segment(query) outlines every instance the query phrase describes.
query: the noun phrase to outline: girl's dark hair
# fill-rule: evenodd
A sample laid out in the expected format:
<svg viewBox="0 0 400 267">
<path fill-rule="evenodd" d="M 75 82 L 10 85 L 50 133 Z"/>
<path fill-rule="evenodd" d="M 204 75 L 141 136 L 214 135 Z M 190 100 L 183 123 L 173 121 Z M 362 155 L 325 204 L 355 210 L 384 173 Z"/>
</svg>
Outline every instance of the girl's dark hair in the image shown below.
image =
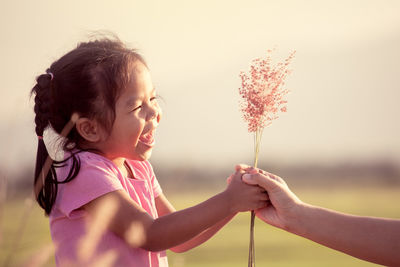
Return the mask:
<svg viewBox="0 0 400 267">
<path fill-rule="evenodd" d="M 70 152 L 70 156 L 62 161 L 52 161 L 45 178 L 40 176 L 49 155 L 42 138 L 44 130 L 49 126 L 59 134 L 70 121 L 72 115 L 77 114 L 81 117 L 96 119 L 106 129 L 110 131 L 115 119 L 115 104 L 118 97 L 130 78 L 130 71 L 134 62 L 139 61 L 145 65 L 144 59 L 134 50 L 127 47 L 116 37 L 104 37 L 88 42 L 81 43 L 74 49 L 52 64 L 45 74 L 39 75 L 36 79 L 36 84 L 30 93 L 35 95 L 35 104 L 34 108 L 35 114 L 36 133 L 39 138 L 36 163 L 34 184 L 36 188 L 40 185 L 39 190 L 35 190 L 37 201 L 48 216 L 57 197 L 58 184 L 68 182 L 75 178 L 80 168 L 80 161 L 76 154 L 82 151 L 82 146 L 85 142 L 74 126 L 65 137 L 63 141 L 63 150 Z M 69 175 L 63 180 L 57 179 L 55 168 L 66 166 L 68 160 L 71 160 Z"/>
</svg>

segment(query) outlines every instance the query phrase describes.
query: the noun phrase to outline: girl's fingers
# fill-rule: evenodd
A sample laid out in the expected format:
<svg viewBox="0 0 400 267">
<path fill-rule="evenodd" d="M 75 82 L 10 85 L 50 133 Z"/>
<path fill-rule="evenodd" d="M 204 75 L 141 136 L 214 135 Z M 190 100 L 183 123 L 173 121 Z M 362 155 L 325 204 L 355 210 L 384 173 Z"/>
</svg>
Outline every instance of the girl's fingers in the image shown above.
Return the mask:
<svg viewBox="0 0 400 267">
<path fill-rule="evenodd" d="M 262 194 L 261 197 L 262 200 L 267 201 L 269 200 L 269 196 L 267 192 L 266 192 Z"/>
<path fill-rule="evenodd" d="M 260 201 L 267 201 L 269 200 L 269 196 L 267 192 L 264 189 L 263 191 L 259 192 L 261 191 L 257 191 L 254 196 L 255 196 L 256 199 Z"/>
<path fill-rule="evenodd" d="M 249 174 L 255 174 L 259 173 L 269 177 L 270 178 L 277 181 L 282 183 L 284 181 L 280 177 L 268 172 L 258 168 L 255 168 L 246 164 L 237 164 L 235 167 L 235 171 L 238 172 L 243 172 L 243 171 Z"/>
<path fill-rule="evenodd" d="M 267 201 L 259 201 L 256 209 L 259 209 L 267 207 L 269 202 Z"/>
<path fill-rule="evenodd" d="M 231 182 L 235 180 L 240 180 L 240 181 L 242 180 L 242 176 L 244 173 L 244 171 L 240 170 L 238 171 L 237 171 L 228 178 L 228 179 L 230 178 L 229 182 L 230 181 Z"/>
<path fill-rule="evenodd" d="M 245 170 L 243 171 L 245 171 L 249 169 L 249 168 L 253 168 L 251 166 L 244 164 L 239 164 L 235 166 L 235 171 Z"/>
</svg>

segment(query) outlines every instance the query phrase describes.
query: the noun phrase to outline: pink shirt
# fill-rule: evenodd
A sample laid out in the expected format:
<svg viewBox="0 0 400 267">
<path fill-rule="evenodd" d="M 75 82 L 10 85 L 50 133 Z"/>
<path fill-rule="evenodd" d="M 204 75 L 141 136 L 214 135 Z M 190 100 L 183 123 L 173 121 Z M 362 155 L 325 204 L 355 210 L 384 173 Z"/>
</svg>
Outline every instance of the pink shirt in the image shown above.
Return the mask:
<svg viewBox="0 0 400 267">
<path fill-rule="evenodd" d="M 125 241 L 107 229 L 100 237 L 97 246 L 93 246 L 93 253 L 82 244 L 87 233 L 97 229 L 92 226 L 87 218 L 87 214 L 81 207 L 91 201 L 107 193 L 117 190 L 125 190 L 131 198 L 154 218 L 158 217 L 154 199 L 162 193 L 161 188 L 148 161 L 137 161 L 127 160 L 136 179 L 127 178 L 123 175 L 113 162 L 99 155 L 88 152 L 82 152 L 77 154 L 81 162 L 79 174 L 70 182 L 63 184 L 59 184 L 58 193 L 56 200 L 49 218 L 51 235 L 56 247 L 56 260 L 57 266 L 84 266 L 97 265 L 96 262 L 104 265 L 109 260 L 108 266 L 160 267 L 168 266 L 166 251 L 153 252 L 137 248 L 130 248 Z M 57 169 L 57 176 L 60 181 L 65 179 L 71 167 L 67 166 Z M 86 258 L 81 257 L 78 251 L 86 253 Z"/>
</svg>

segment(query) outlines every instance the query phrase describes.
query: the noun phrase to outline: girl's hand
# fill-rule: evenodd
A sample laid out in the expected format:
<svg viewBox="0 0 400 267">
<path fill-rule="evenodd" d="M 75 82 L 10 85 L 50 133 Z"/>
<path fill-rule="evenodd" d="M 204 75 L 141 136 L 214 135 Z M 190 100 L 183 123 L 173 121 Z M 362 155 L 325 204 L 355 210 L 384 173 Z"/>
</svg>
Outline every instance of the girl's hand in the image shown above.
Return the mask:
<svg viewBox="0 0 400 267">
<path fill-rule="evenodd" d="M 246 173 L 242 170 L 237 171 L 227 179 L 229 184 L 224 192 L 228 198 L 229 204 L 233 213 L 252 210 L 256 210 L 267 206 L 268 196 L 265 190 L 261 187 L 257 185 L 251 185 L 247 184 L 242 181 L 242 175 Z"/>
<path fill-rule="evenodd" d="M 246 174 L 243 175 L 243 181 L 249 184 L 262 186 L 268 193 L 269 199 L 269 203 L 266 207 L 258 209 L 256 212 L 257 217 L 271 225 L 284 229 L 287 229 L 292 223 L 296 221 L 298 211 L 302 204 L 301 200 L 289 189 L 285 181 L 280 177 L 262 170 L 253 168 L 245 165 L 238 165 L 235 170 L 246 170 Z"/>
</svg>

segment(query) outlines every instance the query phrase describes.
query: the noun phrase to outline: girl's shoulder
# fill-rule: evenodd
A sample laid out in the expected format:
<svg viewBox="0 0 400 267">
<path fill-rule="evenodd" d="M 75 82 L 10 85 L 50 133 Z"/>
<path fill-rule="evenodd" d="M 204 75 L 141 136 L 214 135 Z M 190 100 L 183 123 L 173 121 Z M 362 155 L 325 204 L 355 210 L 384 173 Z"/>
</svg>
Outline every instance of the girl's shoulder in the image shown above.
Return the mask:
<svg viewBox="0 0 400 267">
<path fill-rule="evenodd" d="M 94 168 L 105 172 L 112 173 L 118 173 L 118 169 L 113 162 L 106 158 L 100 155 L 93 152 L 87 151 L 74 151 L 72 152 L 65 152 L 64 157 L 65 164 L 62 165 L 62 169 L 69 170 L 73 164 L 78 164 L 80 172 L 84 172 L 87 168 L 92 169 Z"/>
<path fill-rule="evenodd" d="M 97 154 L 91 152 L 83 151 L 81 152 L 73 153 L 69 155 L 65 154 L 65 164 L 61 165 L 61 167 L 57 169 L 57 178 L 59 181 L 57 198 L 55 205 L 64 215 L 70 217 L 72 213 L 71 212 L 76 210 L 93 200 L 107 193 L 117 190 L 125 190 L 121 182 L 121 174 L 113 163 L 109 160 Z"/>
<path fill-rule="evenodd" d="M 79 152 L 75 152 L 75 154 L 81 161 L 86 162 L 97 162 L 112 163 L 110 160 L 103 156 L 94 152 L 88 151 L 77 151 Z"/>
<path fill-rule="evenodd" d="M 87 151 L 83 150 L 82 151 L 78 150 L 75 150 L 71 152 L 65 152 L 64 155 L 64 160 L 68 160 L 69 161 L 74 156 L 80 160 L 80 162 L 84 163 L 97 162 L 111 163 L 113 162 L 101 155 L 91 151 Z"/>
</svg>

